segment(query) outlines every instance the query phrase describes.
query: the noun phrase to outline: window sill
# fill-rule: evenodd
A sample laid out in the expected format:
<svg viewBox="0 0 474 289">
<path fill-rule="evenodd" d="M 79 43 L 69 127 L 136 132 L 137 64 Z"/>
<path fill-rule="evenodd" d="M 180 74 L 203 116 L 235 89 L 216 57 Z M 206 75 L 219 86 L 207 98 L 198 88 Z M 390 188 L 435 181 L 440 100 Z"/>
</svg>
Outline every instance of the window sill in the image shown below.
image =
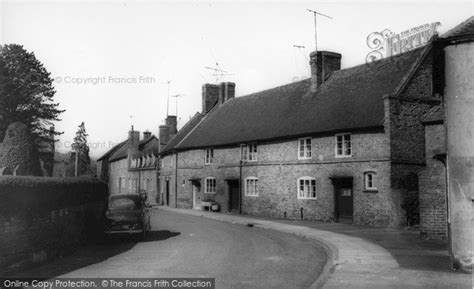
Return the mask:
<svg viewBox="0 0 474 289">
<path fill-rule="evenodd" d="M 353 156 L 351 155 L 336 155 L 335 158 L 350 158 Z"/>
<path fill-rule="evenodd" d="M 363 192 L 366 193 L 378 193 L 378 189 L 364 189 Z"/>
</svg>

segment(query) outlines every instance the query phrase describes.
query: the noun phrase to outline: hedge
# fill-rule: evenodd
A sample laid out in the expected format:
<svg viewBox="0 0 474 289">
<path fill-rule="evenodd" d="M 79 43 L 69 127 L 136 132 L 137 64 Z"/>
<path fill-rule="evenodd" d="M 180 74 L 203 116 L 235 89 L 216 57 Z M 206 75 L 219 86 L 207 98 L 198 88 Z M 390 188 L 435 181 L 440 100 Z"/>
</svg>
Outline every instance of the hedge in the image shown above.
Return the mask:
<svg viewBox="0 0 474 289">
<path fill-rule="evenodd" d="M 35 211 L 48 211 L 98 201 L 105 201 L 108 195 L 108 185 L 92 177 L 42 177 L 20 176 L 0 176 L 0 215 L 9 215 L 15 211 L 34 208 Z"/>
</svg>

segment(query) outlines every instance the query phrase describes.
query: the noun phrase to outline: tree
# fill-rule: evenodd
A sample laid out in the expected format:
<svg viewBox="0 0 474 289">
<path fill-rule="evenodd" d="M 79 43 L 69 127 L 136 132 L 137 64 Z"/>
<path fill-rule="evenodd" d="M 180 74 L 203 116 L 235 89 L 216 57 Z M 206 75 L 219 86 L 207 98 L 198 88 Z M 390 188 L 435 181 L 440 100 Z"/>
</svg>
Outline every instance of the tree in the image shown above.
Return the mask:
<svg viewBox="0 0 474 289">
<path fill-rule="evenodd" d="M 16 122 L 21 122 L 26 124 L 37 143 L 49 139 L 50 133 L 49 129 L 53 121 L 59 121 L 59 116 L 64 110 L 58 110 L 59 104 L 52 101 L 55 93 L 50 75 L 41 62 L 37 60 L 34 54 L 25 50 L 22 45 L 12 44 L 0 46 L 0 140 L 2 140 L 9 124 Z M 59 135 L 59 132 L 54 132 L 54 135 Z"/>
<path fill-rule="evenodd" d="M 75 136 L 74 141 L 71 147 L 74 153 L 72 155 L 74 158 L 74 166 L 75 164 L 76 153 L 77 155 L 77 175 L 91 174 L 90 160 L 89 153 L 89 147 L 87 143 L 87 138 L 88 134 L 86 132 L 85 125 L 83 121 L 79 126 Z"/>
</svg>

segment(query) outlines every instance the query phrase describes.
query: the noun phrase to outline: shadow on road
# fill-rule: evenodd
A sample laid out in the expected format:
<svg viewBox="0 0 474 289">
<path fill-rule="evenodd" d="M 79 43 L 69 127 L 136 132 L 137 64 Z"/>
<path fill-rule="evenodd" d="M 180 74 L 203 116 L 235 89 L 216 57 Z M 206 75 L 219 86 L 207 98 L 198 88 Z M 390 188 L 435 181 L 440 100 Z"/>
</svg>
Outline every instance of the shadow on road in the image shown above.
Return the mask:
<svg viewBox="0 0 474 289">
<path fill-rule="evenodd" d="M 133 236 L 113 236 L 99 241 L 95 244 L 86 245 L 79 248 L 70 255 L 56 259 L 44 264 L 41 264 L 36 267 L 18 272 L 11 272 L 4 274 L 3 278 L 31 278 L 46 279 L 56 277 L 79 269 L 94 264 L 104 261 L 112 257 L 123 253 L 130 250 L 141 241 Z M 151 231 L 144 242 L 149 242 L 162 241 L 180 235 L 180 232 L 172 232 L 165 230 L 159 231 Z"/>
<path fill-rule="evenodd" d="M 160 241 L 164 240 L 180 235 L 180 232 L 173 232 L 166 230 L 162 230 L 158 231 L 153 231 L 149 232 L 147 236 L 145 241 L 142 242 L 149 242 Z"/>
</svg>

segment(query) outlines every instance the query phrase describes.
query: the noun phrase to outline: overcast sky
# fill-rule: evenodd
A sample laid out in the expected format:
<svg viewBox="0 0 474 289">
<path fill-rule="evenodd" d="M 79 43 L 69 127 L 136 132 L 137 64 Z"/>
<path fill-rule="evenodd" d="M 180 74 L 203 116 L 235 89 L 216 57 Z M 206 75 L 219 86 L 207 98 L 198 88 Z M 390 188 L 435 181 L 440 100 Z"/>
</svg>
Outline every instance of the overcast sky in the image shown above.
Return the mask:
<svg viewBox="0 0 474 289">
<path fill-rule="evenodd" d="M 438 32 L 443 33 L 474 14 L 472 2 L 441 1 L 381 2 L 359 2 L 340 1 L 331 3 L 318 1 L 304 2 L 277 2 L 261 1 L 233 2 L 198 1 L 180 2 L 120 1 L 92 2 L 2 1 L 0 5 L 0 40 L 1 44 L 16 43 L 33 52 L 55 79 L 56 100 L 66 112 L 62 114 L 62 121 L 56 124 L 57 129 L 64 132 L 58 144 L 58 151 L 68 151 L 78 125 L 84 120 L 88 132 L 92 157 L 98 157 L 116 143 L 125 139 L 132 123 L 139 131 L 150 130 L 155 136 L 166 115 L 169 79 L 170 95 L 182 94 L 178 99 L 179 126 L 183 125 L 192 115 L 201 110 L 201 84 L 217 82 L 212 71 L 204 67 L 218 67 L 228 72 L 220 81 L 232 81 L 236 83 L 236 95 L 240 96 L 281 85 L 309 76 L 309 53 L 314 50 L 314 19 L 306 8 L 315 9 L 334 18 L 318 18 L 318 49 L 342 53 L 342 68 L 363 63 L 369 50 L 365 40 L 371 32 L 387 29 L 397 33 L 426 23 L 441 22 Z M 169 113 L 176 114 L 175 98 L 170 98 Z M 306 48 L 293 48 L 295 44 Z"/>
</svg>

